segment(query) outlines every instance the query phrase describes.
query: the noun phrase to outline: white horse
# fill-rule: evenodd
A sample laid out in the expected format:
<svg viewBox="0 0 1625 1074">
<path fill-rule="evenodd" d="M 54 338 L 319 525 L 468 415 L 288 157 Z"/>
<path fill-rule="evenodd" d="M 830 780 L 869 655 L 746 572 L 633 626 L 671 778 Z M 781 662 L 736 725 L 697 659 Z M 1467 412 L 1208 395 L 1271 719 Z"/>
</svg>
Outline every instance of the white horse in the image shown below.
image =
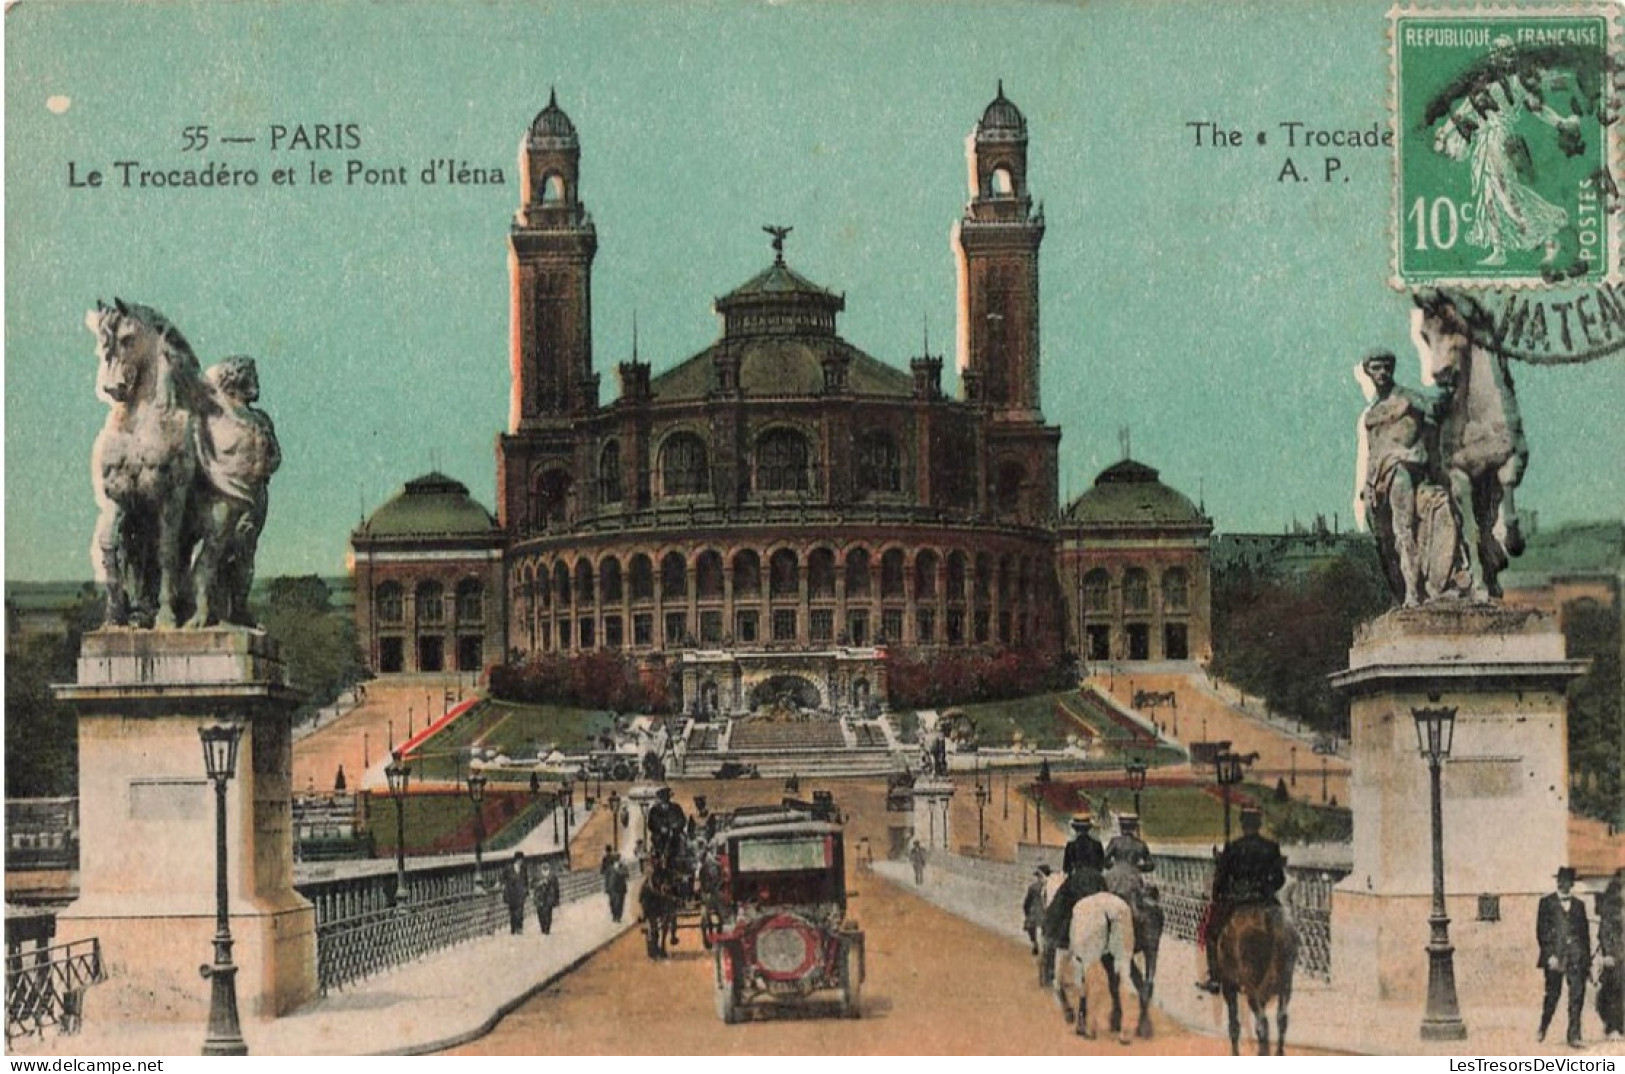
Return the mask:
<svg viewBox="0 0 1625 1074">
<path fill-rule="evenodd" d="M 1450 396 L 1439 422 L 1439 458 L 1459 513 L 1472 579 L 1472 595 L 1477 601 L 1501 597 L 1498 575 L 1525 546 L 1513 495 L 1526 469 L 1529 452 L 1506 355 L 1485 344 L 1493 331 L 1489 316 L 1473 299 L 1429 291 L 1414 296 L 1413 337 L 1431 381 Z"/>
<path fill-rule="evenodd" d="M 1088 1021 L 1086 974 L 1090 964 L 1101 962 L 1105 970 L 1111 1002 L 1110 1027 L 1122 1045 L 1132 1041 L 1123 1024 L 1120 990 L 1120 967 L 1130 965 L 1135 943 L 1133 916 L 1128 903 L 1115 894 L 1102 892 L 1081 898 L 1072 909 L 1067 947 L 1061 948 L 1046 936 L 1045 955 L 1053 951 L 1052 993 L 1066 1021 L 1073 1024 L 1078 1035 L 1092 1039 L 1095 1035 Z M 1053 901 L 1065 880 L 1065 876 L 1055 876 L 1045 883 L 1046 906 Z M 1078 1001 L 1075 1014 L 1067 997 L 1066 987 L 1069 977 L 1076 987 Z"/>
</svg>

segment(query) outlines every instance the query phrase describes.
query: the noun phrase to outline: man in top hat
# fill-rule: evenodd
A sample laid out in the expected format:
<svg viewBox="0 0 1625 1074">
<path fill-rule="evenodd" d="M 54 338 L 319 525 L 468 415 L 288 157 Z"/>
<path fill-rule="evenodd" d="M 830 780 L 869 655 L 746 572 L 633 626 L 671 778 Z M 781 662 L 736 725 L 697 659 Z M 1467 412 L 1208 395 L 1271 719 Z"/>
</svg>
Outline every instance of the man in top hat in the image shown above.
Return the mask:
<svg viewBox="0 0 1625 1074">
<path fill-rule="evenodd" d="M 1035 871 L 1034 878 L 1025 893 L 1023 904 L 1023 928 L 1029 938 L 1032 954 L 1039 954 L 1038 933 L 1043 923 L 1045 906 L 1044 891 L 1045 884 L 1052 871 L 1048 864 L 1040 864 Z"/>
<path fill-rule="evenodd" d="M 1256 806 L 1246 806 L 1239 813 L 1243 835 L 1229 843 L 1220 854 L 1216 863 L 1212 896 L 1206 916 L 1199 931 L 1206 954 L 1208 977 L 1197 986 L 1216 995 L 1220 990 L 1215 966 L 1217 942 L 1230 916 L 1237 907 L 1254 903 L 1277 904 L 1276 895 L 1285 884 L 1285 860 L 1278 843 L 1262 835 L 1262 812 Z"/>
<path fill-rule="evenodd" d="M 1108 866 L 1124 860 L 1143 872 L 1150 872 L 1155 866 L 1148 846 L 1139 836 L 1139 818 L 1134 813 L 1123 813 L 1118 816 L 1119 834 L 1113 837 L 1105 850 L 1105 859 Z"/>
<path fill-rule="evenodd" d="M 1091 814 L 1086 809 L 1074 815 L 1070 823 L 1075 835 L 1065 848 L 1063 859 L 1063 871 L 1069 875 L 1081 866 L 1102 872 L 1106 867 L 1105 853 L 1101 843 L 1090 833 L 1093 823 Z"/>
<path fill-rule="evenodd" d="M 1537 906 L 1537 940 L 1539 948 L 1538 966 L 1543 971 L 1545 985 L 1537 1040 L 1544 1041 L 1565 981 L 1568 986 L 1568 1016 L 1567 1043 L 1577 1048 L 1581 1043 L 1580 1026 L 1591 957 L 1589 921 L 1582 900 L 1572 894 L 1576 874 L 1573 868 L 1564 865 L 1556 873 L 1556 891 L 1542 897 Z"/>
</svg>

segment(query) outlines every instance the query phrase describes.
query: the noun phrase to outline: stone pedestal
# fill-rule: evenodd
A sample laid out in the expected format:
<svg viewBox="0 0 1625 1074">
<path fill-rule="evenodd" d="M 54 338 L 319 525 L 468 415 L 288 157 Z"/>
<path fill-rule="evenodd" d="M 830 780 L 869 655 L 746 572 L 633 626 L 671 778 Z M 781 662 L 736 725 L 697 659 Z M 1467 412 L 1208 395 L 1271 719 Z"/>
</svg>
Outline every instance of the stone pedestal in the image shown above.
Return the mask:
<svg viewBox="0 0 1625 1074">
<path fill-rule="evenodd" d="M 317 985 L 315 909 L 293 889 L 291 802 L 291 714 L 299 695 L 289 688 L 273 642 L 258 630 L 227 628 L 159 631 L 107 628 L 84 636 L 75 684 L 56 687 L 57 696 L 77 708 L 81 828 L 80 897 L 58 916 L 60 940 L 100 937 L 110 982 L 87 993 L 87 1004 L 114 1007 L 122 1019 L 206 1021 L 211 989 L 198 967 L 211 961 L 215 925 L 215 799 L 198 734 L 200 727 L 230 721 L 245 723 L 234 778 L 227 783 L 228 886 L 239 1008 L 246 1017 L 277 1017 L 315 998 Z"/>
<path fill-rule="evenodd" d="M 951 847 L 950 832 L 951 800 L 955 791 L 955 784 L 949 779 L 927 777 L 917 781 L 912 788 L 914 836 L 926 849 L 950 851 Z"/>
<path fill-rule="evenodd" d="M 1548 890 L 1567 853 L 1568 781 L 1565 686 L 1587 666 L 1564 658 L 1564 641 L 1554 618 L 1534 611 L 1465 604 L 1395 610 L 1363 626 L 1355 637 L 1348 670 L 1333 676 L 1333 685 L 1351 696 L 1351 802 L 1354 819 L 1353 869 L 1332 896 L 1333 983 L 1355 999 L 1425 999 L 1432 882 L 1429 766 L 1418 745 L 1413 709 L 1455 708 L 1454 744 L 1442 770 L 1444 883 L 1459 993 L 1464 1006 L 1529 1002 L 1533 975 L 1535 902 Z"/>
</svg>

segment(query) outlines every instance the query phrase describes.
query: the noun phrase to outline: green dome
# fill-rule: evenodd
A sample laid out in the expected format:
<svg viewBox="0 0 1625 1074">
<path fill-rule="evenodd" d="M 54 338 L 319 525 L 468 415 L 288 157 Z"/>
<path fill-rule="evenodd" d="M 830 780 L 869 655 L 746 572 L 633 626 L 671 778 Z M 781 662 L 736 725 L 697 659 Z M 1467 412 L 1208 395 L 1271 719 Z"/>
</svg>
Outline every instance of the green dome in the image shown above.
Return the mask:
<svg viewBox="0 0 1625 1074">
<path fill-rule="evenodd" d="M 470 497 L 467 487 L 437 471 L 406 483 L 404 491 L 380 507 L 361 525 L 359 533 L 372 537 L 393 537 L 449 535 L 488 535 L 497 530 L 496 522 L 489 512 Z"/>
<path fill-rule="evenodd" d="M 1126 459 L 1104 470 L 1097 478 L 1093 487 L 1072 501 L 1064 512 L 1063 523 L 1090 525 L 1146 525 L 1205 524 L 1209 521 L 1185 495 L 1161 483 L 1156 469 L 1130 459 Z"/>
</svg>

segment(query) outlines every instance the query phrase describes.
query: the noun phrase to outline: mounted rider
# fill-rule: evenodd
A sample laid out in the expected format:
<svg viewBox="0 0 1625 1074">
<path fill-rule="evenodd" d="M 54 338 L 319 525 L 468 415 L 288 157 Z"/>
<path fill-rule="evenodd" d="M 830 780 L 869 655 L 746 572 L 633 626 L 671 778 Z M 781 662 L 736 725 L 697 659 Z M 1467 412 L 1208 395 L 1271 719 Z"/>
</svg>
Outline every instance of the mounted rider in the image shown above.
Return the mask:
<svg viewBox="0 0 1625 1074">
<path fill-rule="evenodd" d="M 1132 813 L 1123 813 L 1118 816 L 1119 834 L 1113 837 L 1104 852 L 1106 864 L 1110 866 L 1118 861 L 1124 861 L 1143 872 L 1151 872 L 1154 867 L 1154 861 L 1148 846 L 1139 835 L 1139 817 Z"/>
<path fill-rule="evenodd" d="M 647 826 L 650 858 L 671 862 L 676 862 L 683 854 L 687 830 L 687 818 L 681 806 L 672 800 L 672 789 L 668 786 L 660 786 L 656 792 L 657 801 L 648 809 Z"/>
<path fill-rule="evenodd" d="M 1198 936 L 1206 951 L 1208 978 L 1196 986 L 1215 995 L 1220 991 L 1216 970 L 1217 941 L 1232 913 L 1241 906 L 1249 904 L 1279 905 L 1276 895 L 1285 885 L 1285 858 L 1278 843 L 1261 835 L 1262 811 L 1249 805 L 1241 810 L 1240 821 L 1243 835 L 1226 846 L 1216 862 L 1212 897 Z"/>
<path fill-rule="evenodd" d="M 1050 983 L 1055 951 L 1069 945 L 1072 913 L 1079 900 L 1108 891 L 1104 876 L 1105 853 L 1099 842 L 1089 833 L 1094 820 L 1087 810 L 1074 815 L 1072 825 L 1075 835 L 1066 847 L 1063 860 L 1065 878 L 1045 909 L 1043 920 L 1043 940 L 1040 953 L 1040 981 L 1046 986 Z"/>
</svg>

